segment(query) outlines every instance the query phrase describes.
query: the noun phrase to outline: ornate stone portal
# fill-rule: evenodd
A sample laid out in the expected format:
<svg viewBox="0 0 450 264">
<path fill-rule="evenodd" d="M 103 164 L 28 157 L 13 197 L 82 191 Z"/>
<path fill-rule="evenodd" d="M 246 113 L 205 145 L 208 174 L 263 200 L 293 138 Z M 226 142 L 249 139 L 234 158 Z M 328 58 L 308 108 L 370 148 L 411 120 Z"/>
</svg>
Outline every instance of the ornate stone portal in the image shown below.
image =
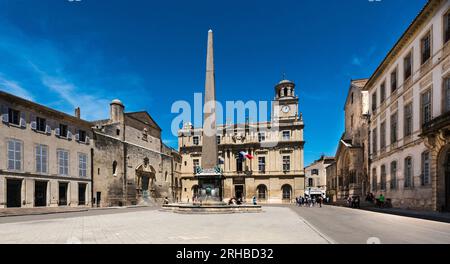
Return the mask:
<svg viewBox="0 0 450 264">
<path fill-rule="evenodd" d="M 155 191 L 154 184 L 156 172 L 154 168 L 149 164 L 149 160 L 148 158 L 144 158 L 143 164 L 139 165 L 136 169 L 136 183 L 137 193 L 140 198 L 142 198 L 147 199 L 151 197 L 155 197 Z"/>
</svg>

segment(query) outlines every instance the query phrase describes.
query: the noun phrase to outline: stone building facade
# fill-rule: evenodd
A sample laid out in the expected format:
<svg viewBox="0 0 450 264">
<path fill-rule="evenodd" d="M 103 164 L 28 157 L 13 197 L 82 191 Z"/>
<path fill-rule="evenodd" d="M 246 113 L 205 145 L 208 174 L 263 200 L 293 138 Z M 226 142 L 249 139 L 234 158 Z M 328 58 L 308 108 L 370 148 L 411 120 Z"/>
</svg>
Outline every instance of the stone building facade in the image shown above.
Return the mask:
<svg viewBox="0 0 450 264">
<path fill-rule="evenodd" d="M 392 199 L 393 206 L 397 207 L 430 210 L 450 210 L 450 177 L 448 145 L 449 139 L 448 120 L 450 85 L 450 2 L 443 0 L 430 0 L 385 58 L 367 83 L 365 88 L 370 94 L 371 168 L 371 190 L 378 195 L 382 192 L 388 199 Z"/>
<path fill-rule="evenodd" d="M 325 197 L 327 190 L 327 167 L 335 161 L 334 157 L 327 157 L 323 155 L 320 158 L 305 168 L 305 195 L 316 196 L 321 195 L 319 196 Z"/>
<path fill-rule="evenodd" d="M 328 187 L 328 193 L 332 201 L 342 200 L 350 196 L 356 195 L 360 196 L 365 194 L 369 190 L 368 169 L 369 165 L 368 150 L 368 102 L 369 104 L 368 92 L 363 89 L 368 79 L 361 79 L 359 80 L 352 80 L 348 92 L 344 107 L 345 117 L 345 130 L 338 144 L 338 148 L 335 157 L 335 164 L 328 169 L 327 177 Z"/>
<path fill-rule="evenodd" d="M 173 171 L 174 163 L 174 156 L 179 158 L 174 150 L 164 145 L 161 139 L 161 129 L 146 111 L 126 113 L 123 103 L 116 99 L 110 103 L 110 119 L 93 121 L 94 141 L 94 171 L 93 180 L 95 205 L 100 207 L 145 204 L 156 202 L 165 197 L 172 199 L 174 195 L 174 186 L 175 180 Z"/>
<path fill-rule="evenodd" d="M 75 117 L 49 108 L 4 92 L 0 91 L 1 120 L 0 125 L 0 208 L 23 207 L 56 207 L 61 206 L 78 207 L 91 206 L 92 177 L 91 170 L 93 143 L 92 138 L 91 124 L 84 120 L 80 119 L 80 108 L 76 109 Z"/>
<path fill-rule="evenodd" d="M 304 142 L 303 135 L 304 123 L 298 111 L 298 98 L 295 94 L 295 84 L 287 80 L 283 80 L 275 86 L 275 98 L 273 104 L 271 121 L 258 123 L 232 124 L 221 125 L 217 127 L 218 150 L 224 177 L 222 190 L 224 201 L 234 197 L 249 201 L 255 195 L 260 203 L 280 203 L 285 202 L 289 203 L 294 200 L 296 196 L 304 195 Z M 197 191 L 196 167 L 201 166 L 202 140 L 202 129 L 195 128 L 190 124 L 185 124 L 178 134 L 179 152 L 182 156 L 181 177 L 181 202 L 191 202 Z M 240 154 L 241 150 L 253 156 L 253 159 L 242 158 Z"/>
</svg>

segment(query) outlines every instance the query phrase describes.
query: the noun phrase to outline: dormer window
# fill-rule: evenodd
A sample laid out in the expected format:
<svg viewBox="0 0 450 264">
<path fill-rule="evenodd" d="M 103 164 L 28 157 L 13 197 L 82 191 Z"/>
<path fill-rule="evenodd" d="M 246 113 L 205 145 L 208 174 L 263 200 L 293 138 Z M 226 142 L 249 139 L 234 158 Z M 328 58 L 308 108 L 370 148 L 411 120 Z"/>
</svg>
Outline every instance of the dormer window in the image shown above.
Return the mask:
<svg viewBox="0 0 450 264">
<path fill-rule="evenodd" d="M 82 142 L 86 142 L 86 131 L 80 130 L 78 132 L 78 141 Z"/>
<path fill-rule="evenodd" d="M 65 138 L 67 138 L 68 134 L 68 129 L 67 125 L 61 124 L 59 126 L 59 136 Z"/>
<path fill-rule="evenodd" d="M 11 123 L 9 124 L 20 125 L 20 112 L 16 110 L 9 108 L 8 115 L 8 122 Z"/>
<path fill-rule="evenodd" d="M 36 130 L 42 132 L 46 132 L 46 119 L 40 117 L 36 117 Z"/>
</svg>

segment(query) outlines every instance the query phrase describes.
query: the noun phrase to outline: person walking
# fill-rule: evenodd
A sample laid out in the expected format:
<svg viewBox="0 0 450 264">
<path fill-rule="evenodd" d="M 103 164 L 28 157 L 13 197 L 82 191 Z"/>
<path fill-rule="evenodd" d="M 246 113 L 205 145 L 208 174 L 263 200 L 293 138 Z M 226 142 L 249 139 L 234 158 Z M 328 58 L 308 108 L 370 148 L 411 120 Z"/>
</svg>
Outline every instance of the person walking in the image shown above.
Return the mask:
<svg viewBox="0 0 450 264">
<path fill-rule="evenodd" d="M 253 205 L 257 205 L 257 201 L 255 196 L 252 197 Z"/>
<path fill-rule="evenodd" d="M 319 205 L 320 209 L 322 206 L 322 197 L 318 197 L 317 201 Z"/>
</svg>

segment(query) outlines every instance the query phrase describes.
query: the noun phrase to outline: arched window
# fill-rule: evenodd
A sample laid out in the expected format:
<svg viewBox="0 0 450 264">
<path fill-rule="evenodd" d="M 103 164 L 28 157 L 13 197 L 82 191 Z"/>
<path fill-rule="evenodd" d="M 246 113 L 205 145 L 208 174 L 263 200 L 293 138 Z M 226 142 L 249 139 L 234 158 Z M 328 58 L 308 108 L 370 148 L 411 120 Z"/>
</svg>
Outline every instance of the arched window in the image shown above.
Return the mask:
<svg viewBox="0 0 450 264">
<path fill-rule="evenodd" d="M 285 200 L 291 200 L 292 192 L 292 187 L 289 185 L 283 185 L 282 188 L 282 199 Z"/>
<path fill-rule="evenodd" d="M 267 187 L 264 185 L 259 185 L 257 188 L 257 195 L 258 199 L 263 200 L 267 199 Z"/>
<path fill-rule="evenodd" d="M 405 160 L 404 175 L 404 187 L 412 187 L 413 185 L 413 179 L 412 174 L 413 176 L 413 170 L 412 159 L 411 157 L 407 157 Z"/>
<path fill-rule="evenodd" d="M 117 166 L 117 161 L 114 161 L 113 164 L 113 175 L 116 176 Z"/>
<path fill-rule="evenodd" d="M 286 86 L 284 89 L 284 96 L 288 96 L 288 89 Z"/>
</svg>

